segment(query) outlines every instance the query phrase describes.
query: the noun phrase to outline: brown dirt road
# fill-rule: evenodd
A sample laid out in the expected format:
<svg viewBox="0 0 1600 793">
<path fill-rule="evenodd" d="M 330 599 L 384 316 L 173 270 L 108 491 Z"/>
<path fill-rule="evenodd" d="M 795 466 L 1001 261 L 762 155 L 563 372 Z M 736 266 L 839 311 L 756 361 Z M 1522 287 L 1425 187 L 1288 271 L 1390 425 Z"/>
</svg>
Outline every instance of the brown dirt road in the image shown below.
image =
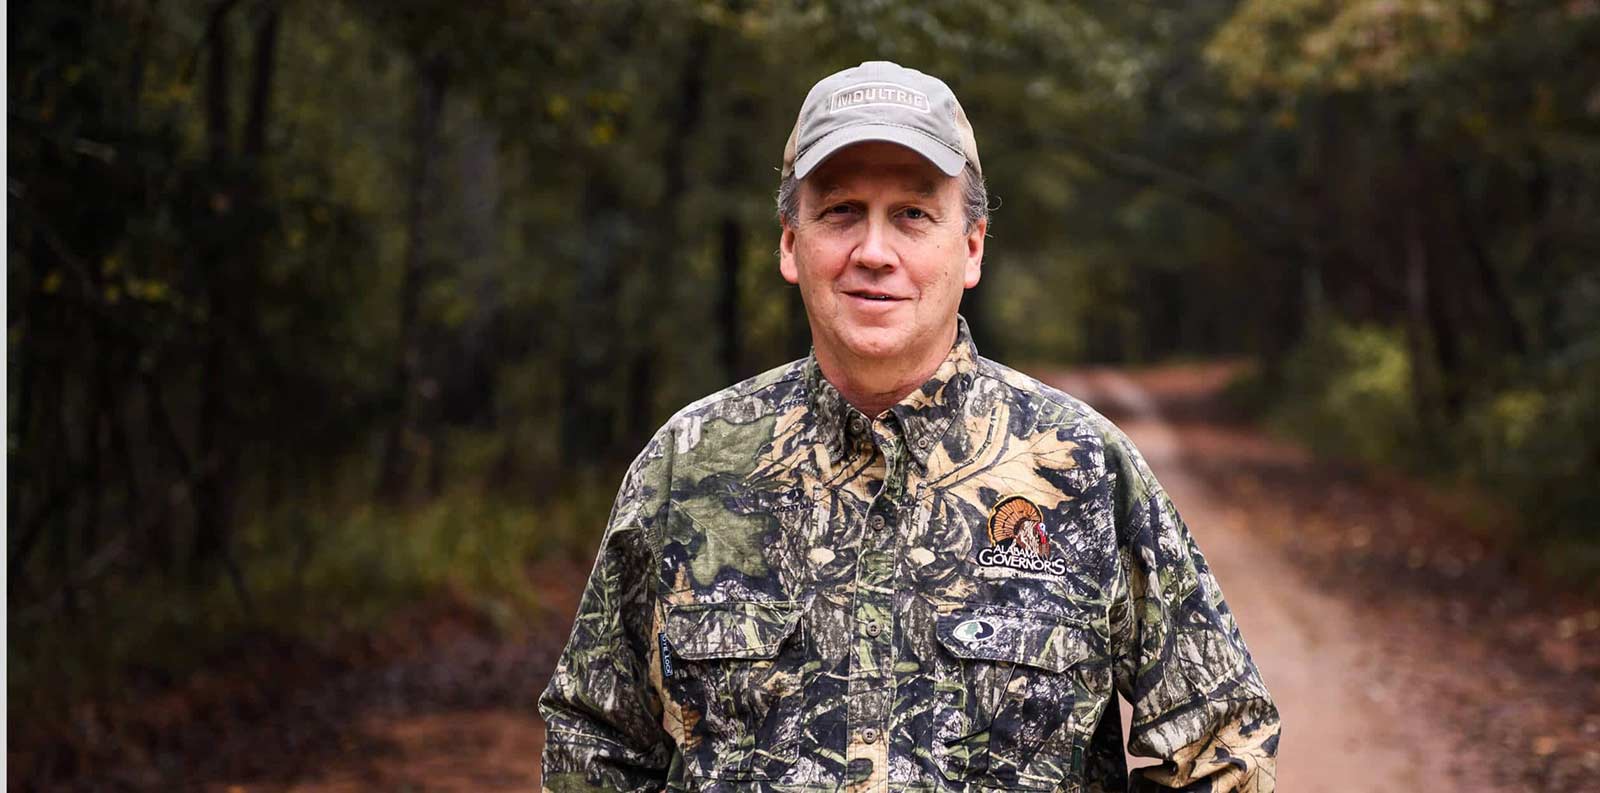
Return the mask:
<svg viewBox="0 0 1600 793">
<path fill-rule="evenodd" d="M 1215 397 L 1232 370 L 1225 366 L 1189 366 L 1145 371 L 1075 370 L 1049 379 L 1098 406 L 1129 433 L 1171 495 L 1216 573 L 1284 718 L 1278 789 L 1292 793 L 1383 791 L 1600 791 L 1600 610 L 1590 601 L 1549 598 L 1516 582 L 1484 540 L 1463 529 L 1421 489 L 1376 482 L 1365 474 L 1328 466 L 1243 424 L 1219 418 Z M 224 793 L 268 791 L 523 791 L 535 789 L 542 732 L 531 705 L 565 636 L 586 566 L 562 563 L 540 569 L 550 617 L 526 640 L 508 648 L 472 634 L 436 637 L 437 648 L 385 672 L 380 696 L 364 695 L 361 715 L 343 724 L 338 746 L 292 775 L 223 774 L 202 789 Z M 438 697 L 440 685 L 456 693 Z"/>
<path fill-rule="evenodd" d="M 1111 413 L 1145 457 L 1195 535 L 1221 585 L 1255 659 L 1279 707 L 1284 724 L 1277 777 L 1281 790 L 1314 793 L 1368 789 L 1477 791 L 1493 789 L 1465 781 L 1454 766 L 1456 735 L 1407 701 L 1402 681 L 1385 672 L 1383 640 L 1350 605 L 1312 585 L 1273 547 L 1251 533 L 1251 503 L 1230 500 L 1211 489 L 1186 461 L 1187 434 L 1164 417 L 1159 404 L 1139 383 L 1114 370 L 1092 370 L 1056 377 L 1055 384 Z M 1296 467 L 1309 462 L 1300 451 L 1254 438 L 1234 448 L 1263 462 Z M 1129 708 L 1123 703 L 1125 726 Z"/>
<path fill-rule="evenodd" d="M 1351 776 L 1381 782 L 1384 790 L 1431 790 L 1445 787 L 1465 793 L 1492 789 L 1461 780 L 1452 765 L 1454 734 L 1406 701 L 1399 679 L 1384 673 L 1382 641 L 1349 605 L 1309 584 L 1276 550 L 1251 533 L 1248 504 L 1230 501 L 1217 494 L 1185 463 L 1186 435 L 1163 416 L 1157 402 L 1135 381 L 1111 369 L 1057 377 L 1057 385 L 1110 413 L 1142 452 L 1194 534 L 1220 583 L 1284 722 L 1277 776 L 1281 790 L 1319 793 L 1362 789 Z M 1295 449 L 1257 443 L 1252 451 L 1287 466 L 1308 462 Z M 1130 716 L 1124 702 L 1124 725 Z"/>
<path fill-rule="evenodd" d="M 1175 503 L 1214 571 L 1284 720 L 1277 777 L 1280 790 L 1298 793 L 1345 791 L 1600 791 L 1600 713 L 1596 693 L 1600 611 L 1580 600 L 1542 601 L 1498 568 L 1486 545 L 1424 490 L 1403 483 L 1385 488 L 1364 474 L 1320 463 L 1295 446 L 1269 438 L 1258 429 L 1227 418 L 1216 398 L 1234 371 L 1228 366 L 1167 367 L 1134 373 L 1111 369 L 1081 369 L 1050 378 L 1053 384 L 1096 405 L 1130 435 Z M 1549 636 L 1542 647 L 1528 648 L 1527 638 Z"/>
</svg>

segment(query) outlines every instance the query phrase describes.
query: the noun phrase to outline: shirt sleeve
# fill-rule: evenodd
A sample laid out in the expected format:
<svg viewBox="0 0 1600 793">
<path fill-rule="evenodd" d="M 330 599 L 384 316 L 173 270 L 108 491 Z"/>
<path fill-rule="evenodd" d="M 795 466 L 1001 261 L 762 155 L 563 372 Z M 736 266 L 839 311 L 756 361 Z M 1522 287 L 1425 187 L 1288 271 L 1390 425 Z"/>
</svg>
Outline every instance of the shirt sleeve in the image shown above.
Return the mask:
<svg viewBox="0 0 1600 793">
<path fill-rule="evenodd" d="M 1134 710 L 1127 749 L 1131 755 L 1158 758 L 1162 764 L 1133 770 L 1130 791 L 1185 790 L 1191 791 L 1261 793 L 1273 791 L 1280 718 L 1216 581 L 1186 525 L 1136 449 L 1119 431 L 1113 431 L 1107 457 L 1118 477 L 1117 529 L 1126 596 L 1115 630 L 1120 650 L 1115 661 L 1115 685 Z"/>
<path fill-rule="evenodd" d="M 673 744 L 661 724 L 662 705 L 649 676 L 654 608 L 655 555 L 649 529 L 653 524 L 651 504 L 659 503 L 666 493 L 654 480 L 662 465 L 654 442 L 629 469 L 612 511 L 569 638 L 538 705 L 547 728 L 542 760 L 543 790 L 553 793 L 576 791 L 659 791 L 664 787 Z"/>
</svg>

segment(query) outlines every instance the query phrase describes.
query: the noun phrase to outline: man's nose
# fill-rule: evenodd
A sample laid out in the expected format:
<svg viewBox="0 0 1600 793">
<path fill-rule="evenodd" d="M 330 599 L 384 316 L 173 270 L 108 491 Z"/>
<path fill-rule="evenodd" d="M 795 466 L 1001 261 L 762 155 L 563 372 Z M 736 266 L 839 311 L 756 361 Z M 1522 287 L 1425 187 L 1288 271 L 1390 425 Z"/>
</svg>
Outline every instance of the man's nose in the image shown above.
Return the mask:
<svg viewBox="0 0 1600 793">
<path fill-rule="evenodd" d="M 865 233 L 853 254 L 853 264 L 875 269 L 894 266 L 899 262 L 893 244 L 893 232 L 889 218 L 869 217 L 865 225 Z"/>
</svg>

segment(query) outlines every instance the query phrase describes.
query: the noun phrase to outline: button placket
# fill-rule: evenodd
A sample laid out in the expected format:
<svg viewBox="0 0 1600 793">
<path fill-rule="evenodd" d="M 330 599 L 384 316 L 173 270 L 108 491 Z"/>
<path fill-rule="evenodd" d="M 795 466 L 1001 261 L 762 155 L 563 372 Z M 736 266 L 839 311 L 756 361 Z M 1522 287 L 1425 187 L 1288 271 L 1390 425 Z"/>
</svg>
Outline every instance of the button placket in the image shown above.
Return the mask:
<svg viewBox="0 0 1600 793">
<path fill-rule="evenodd" d="M 893 648 L 887 637 L 892 635 L 893 617 L 894 546 L 896 518 L 885 511 L 893 508 L 894 502 L 880 494 L 872 502 L 864 523 L 854 613 L 855 632 L 860 653 L 858 660 L 859 668 L 871 678 L 880 679 L 892 674 Z"/>
<path fill-rule="evenodd" d="M 853 665 L 849 687 L 851 700 L 847 716 L 854 759 L 871 759 L 874 764 L 873 778 L 881 781 L 868 788 L 880 792 L 888 769 L 878 767 L 880 747 L 892 740 L 888 730 L 890 705 L 894 696 L 895 628 L 895 550 L 904 518 L 901 513 L 908 440 L 896 434 L 900 427 L 893 421 L 863 421 L 858 439 L 866 453 L 875 455 L 873 479 L 860 482 L 866 500 L 864 513 L 857 517 L 860 545 L 853 603 Z"/>
</svg>

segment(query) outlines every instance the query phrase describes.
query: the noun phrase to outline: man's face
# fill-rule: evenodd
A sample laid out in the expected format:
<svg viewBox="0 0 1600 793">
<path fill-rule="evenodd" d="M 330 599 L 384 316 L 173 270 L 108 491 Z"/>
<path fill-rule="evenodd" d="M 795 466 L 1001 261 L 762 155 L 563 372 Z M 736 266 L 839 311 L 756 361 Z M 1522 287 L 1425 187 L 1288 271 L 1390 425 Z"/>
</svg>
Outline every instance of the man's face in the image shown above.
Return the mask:
<svg viewBox="0 0 1600 793">
<path fill-rule="evenodd" d="M 942 357 L 951 338 L 962 292 L 979 283 L 986 220 L 967 230 L 959 179 L 947 176 L 914 151 L 892 143 L 868 142 L 848 147 L 829 158 L 800 182 L 797 219 L 782 228 L 780 269 L 786 281 L 799 285 L 818 352 L 841 364 L 884 363 L 912 366 Z"/>
</svg>

